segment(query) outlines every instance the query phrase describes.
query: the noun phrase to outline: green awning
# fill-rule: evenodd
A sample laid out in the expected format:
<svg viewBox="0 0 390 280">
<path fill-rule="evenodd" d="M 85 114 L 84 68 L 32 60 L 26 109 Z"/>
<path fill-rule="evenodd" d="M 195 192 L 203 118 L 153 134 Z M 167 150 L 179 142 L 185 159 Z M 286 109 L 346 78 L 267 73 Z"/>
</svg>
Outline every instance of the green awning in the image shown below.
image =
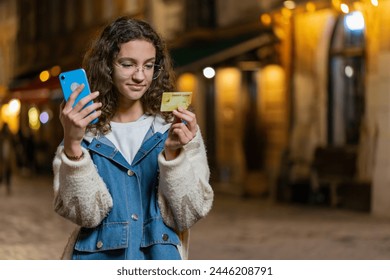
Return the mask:
<svg viewBox="0 0 390 280">
<path fill-rule="evenodd" d="M 234 38 L 209 42 L 210 41 L 196 42 L 188 46 L 180 48 L 176 48 L 171 49 L 171 54 L 174 66 L 176 71 L 180 72 L 200 69 L 200 68 L 222 62 L 226 60 L 263 46 L 275 43 L 276 39 L 272 34 L 264 33 L 256 36 L 248 35 L 238 36 Z"/>
</svg>

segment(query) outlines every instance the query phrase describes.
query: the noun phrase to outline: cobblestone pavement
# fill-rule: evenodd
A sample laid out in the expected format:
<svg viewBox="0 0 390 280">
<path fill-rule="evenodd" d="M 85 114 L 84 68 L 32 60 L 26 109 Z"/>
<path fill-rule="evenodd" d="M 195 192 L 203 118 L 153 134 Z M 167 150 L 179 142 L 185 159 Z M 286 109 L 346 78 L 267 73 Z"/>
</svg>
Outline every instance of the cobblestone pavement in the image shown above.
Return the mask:
<svg viewBox="0 0 390 280">
<path fill-rule="evenodd" d="M 390 259 L 390 219 L 373 217 L 369 214 L 337 209 L 311 207 L 299 205 L 279 205 L 263 199 L 245 199 L 217 193 L 213 209 L 208 217 L 194 226 L 191 231 L 190 259 L 303 259 Z M 0 259 L 4 260 L 8 259 L 43 260 L 58 259 L 72 229 L 73 225 L 53 212 L 52 207 L 51 177 L 19 177 L 14 179 L 13 194 L 7 197 L 4 186 L 0 187 Z"/>
</svg>

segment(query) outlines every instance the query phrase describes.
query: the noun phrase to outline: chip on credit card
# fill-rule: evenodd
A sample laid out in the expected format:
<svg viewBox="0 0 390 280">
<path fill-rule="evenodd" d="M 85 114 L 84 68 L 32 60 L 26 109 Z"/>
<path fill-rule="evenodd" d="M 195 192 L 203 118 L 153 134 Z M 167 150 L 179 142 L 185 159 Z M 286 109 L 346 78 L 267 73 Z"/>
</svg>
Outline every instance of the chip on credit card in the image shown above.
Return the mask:
<svg viewBox="0 0 390 280">
<path fill-rule="evenodd" d="M 192 98 L 192 92 L 164 92 L 162 97 L 162 101 L 160 110 L 163 112 L 167 112 L 175 110 L 179 108 L 187 109 L 190 104 L 191 104 Z"/>
</svg>

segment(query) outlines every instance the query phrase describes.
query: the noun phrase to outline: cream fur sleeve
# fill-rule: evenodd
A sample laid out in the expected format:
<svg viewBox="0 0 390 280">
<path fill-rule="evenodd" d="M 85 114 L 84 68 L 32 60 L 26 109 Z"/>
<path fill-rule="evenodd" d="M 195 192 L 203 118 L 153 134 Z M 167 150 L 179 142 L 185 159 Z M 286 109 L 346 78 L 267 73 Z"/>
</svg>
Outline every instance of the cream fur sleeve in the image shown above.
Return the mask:
<svg viewBox="0 0 390 280">
<path fill-rule="evenodd" d="M 80 226 L 90 228 L 95 227 L 100 224 L 103 219 L 107 216 L 113 205 L 112 198 L 104 182 L 98 173 L 87 150 L 83 148 L 84 156 L 80 161 L 72 161 L 67 158 L 63 151 L 63 146 L 59 146 L 57 150 L 53 163 L 54 180 L 53 184 L 54 192 L 54 208 L 57 213 L 65 218 L 70 220 Z"/>
<path fill-rule="evenodd" d="M 196 136 L 188 144 L 184 146 L 177 158 L 168 162 L 161 152 L 158 159 L 160 170 L 159 193 L 159 203 L 165 223 L 169 226 L 182 232 L 188 229 L 199 220 L 208 214 L 212 206 L 214 193 L 209 183 L 210 173 L 207 160 L 206 151 L 202 137 L 199 127 Z"/>
</svg>

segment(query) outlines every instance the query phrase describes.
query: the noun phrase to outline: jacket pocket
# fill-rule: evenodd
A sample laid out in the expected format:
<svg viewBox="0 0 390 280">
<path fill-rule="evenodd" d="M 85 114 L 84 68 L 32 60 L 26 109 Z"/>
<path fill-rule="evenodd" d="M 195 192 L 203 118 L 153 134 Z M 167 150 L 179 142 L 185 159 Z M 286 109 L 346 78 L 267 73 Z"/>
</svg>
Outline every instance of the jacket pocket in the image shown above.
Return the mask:
<svg viewBox="0 0 390 280">
<path fill-rule="evenodd" d="M 141 243 L 141 247 L 145 248 L 157 244 L 169 244 L 177 246 L 181 244 L 180 240 L 178 236 L 175 231 L 166 226 L 161 218 L 156 219 L 152 219 L 148 221 L 144 224 L 144 228 L 143 235 Z"/>
<path fill-rule="evenodd" d="M 129 226 L 128 222 L 119 222 L 117 223 L 104 223 L 100 226 L 94 229 L 84 228 L 81 229 L 77 240 L 74 249 L 81 252 L 97 252 L 102 251 L 119 249 L 123 249 L 128 247 L 128 234 Z"/>
</svg>

